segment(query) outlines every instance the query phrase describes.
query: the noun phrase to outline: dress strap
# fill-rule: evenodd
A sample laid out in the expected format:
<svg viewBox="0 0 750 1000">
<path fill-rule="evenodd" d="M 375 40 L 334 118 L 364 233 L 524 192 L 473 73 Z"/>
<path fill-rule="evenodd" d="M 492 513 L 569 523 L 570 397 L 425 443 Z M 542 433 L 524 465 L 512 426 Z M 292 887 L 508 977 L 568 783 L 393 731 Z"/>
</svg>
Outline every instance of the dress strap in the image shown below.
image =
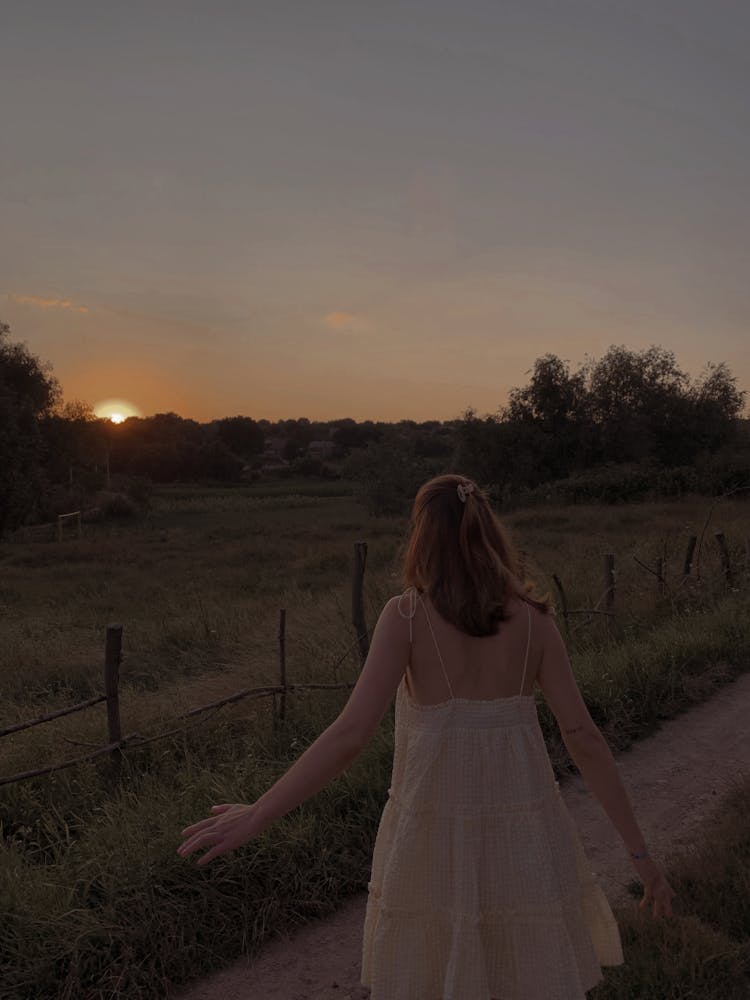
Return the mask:
<svg viewBox="0 0 750 1000">
<path fill-rule="evenodd" d="M 450 694 L 450 698 L 453 699 L 454 695 L 452 687 L 446 671 L 439 646 L 437 642 L 430 618 L 426 607 L 420 596 L 420 603 L 422 604 L 433 639 L 438 655 L 445 680 Z"/>
<path fill-rule="evenodd" d="M 528 627 L 526 651 L 525 656 L 522 680 L 519 695 L 522 695 L 525 682 L 525 677 L 529 651 L 531 631 L 531 622 L 530 607 L 527 601 L 526 603 L 528 622 Z"/>
<path fill-rule="evenodd" d="M 417 590 L 411 586 L 400 596 L 397 605 L 400 616 L 409 619 L 409 636 L 410 646 L 413 640 L 412 629 L 412 623 L 416 608 Z M 409 601 L 408 614 L 404 614 L 401 605 L 404 597 L 408 597 Z"/>
</svg>

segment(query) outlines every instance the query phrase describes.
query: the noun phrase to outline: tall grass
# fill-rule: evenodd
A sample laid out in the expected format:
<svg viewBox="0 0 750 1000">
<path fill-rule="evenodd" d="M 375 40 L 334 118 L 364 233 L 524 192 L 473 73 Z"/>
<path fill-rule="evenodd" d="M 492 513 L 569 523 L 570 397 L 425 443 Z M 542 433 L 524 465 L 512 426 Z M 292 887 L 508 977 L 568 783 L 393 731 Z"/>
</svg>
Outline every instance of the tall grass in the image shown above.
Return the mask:
<svg viewBox="0 0 750 1000">
<path fill-rule="evenodd" d="M 750 772 L 735 777 L 731 790 L 705 823 L 703 835 L 694 846 L 671 859 L 666 875 L 676 894 L 674 909 L 676 916 L 670 920 L 654 921 L 651 916 L 634 908 L 621 908 L 616 913 L 621 932 L 625 965 L 606 970 L 605 981 L 590 992 L 590 1000 L 746 1000 L 750 993 L 750 824 Z"/>
<path fill-rule="evenodd" d="M 146 1000 L 256 947 L 270 932 L 321 914 L 368 881 L 372 842 L 390 776 L 393 719 L 387 717 L 373 741 L 343 777 L 250 845 L 202 870 L 176 856 L 180 830 L 220 801 L 253 801 L 339 712 L 346 694 L 336 693 L 290 698 L 288 722 L 273 730 L 268 703 L 242 702 L 191 723 L 181 735 L 126 752 L 120 790 L 109 791 L 105 765 L 96 762 L 0 789 L 0 997 Z M 287 607 L 287 659 L 289 680 L 356 680 L 358 665 L 351 643 L 349 580 L 352 542 L 363 537 L 370 542 L 366 579 L 368 621 L 373 624 L 386 599 L 402 588 L 396 571 L 405 522 L 370 518 L 348 497 L 266 497 L 173 491 L 157 497 L 149 517 L 136 524 L 88 526 L 82 542 L 12 545 L 0 551 L 0 664 L 1 726 L 101 689 L 103 629 L 113 619 L 126 624 L 121 700 L 124 731 L 146 735 L 171 727 L 174 714 L 245 686 L 275 680 L 278 607 Z M 505 518 L 545 589 L 555 571 L 563 578 L 571 606 L 591 605 L 601 593 L 603 552 L 617 553 L 617 619 L 608 626 L 598 619 L 569 638 L 575 669 L 586 701 L 614 747 L 625 746 L 750 663 L 750 616 L 740 541 L 749 535 L 747 508 L 736 502 L 717 509 L 710 530 L 721 527 L 731 541 L 739 578 L 736 591 L 724 585 L 715 551 L 704 544 L 701 586 L 675 586 L 664 596 L 631 556 L 650 562 L 667 550 L 668 567 L 680 563 L 685 543 L 705 523 L 706 501 L 627 508 L 538 510 Z M 12 773 L 64 755 L 66 738 L 99 744 L 106 739 L 103 705 L 0 741 L 0 773 Z M 557 773 L 571 767 L 548 709 L 540 703 L 540 718 Z"/>
</svg>

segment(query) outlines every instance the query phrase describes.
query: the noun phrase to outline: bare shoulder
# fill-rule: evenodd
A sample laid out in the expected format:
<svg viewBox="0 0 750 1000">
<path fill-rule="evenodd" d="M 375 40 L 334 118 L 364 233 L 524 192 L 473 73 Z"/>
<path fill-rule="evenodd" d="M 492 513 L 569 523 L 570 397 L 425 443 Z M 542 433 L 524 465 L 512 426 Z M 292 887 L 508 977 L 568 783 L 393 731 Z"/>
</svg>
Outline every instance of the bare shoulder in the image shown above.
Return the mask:
<svg viewBox="0 0 750 1000">
<path fill-rule="evenodd" d="M 386 601 L 380 614 L 379 622 L 382 630 L 399 633 L 403 628 L 406 622 L 415 619 L 417 608 L 419 602 L 417 593 L 414 588 L 409 588 L 404 591 L 394 595 Z"/>
<path fill-rule="evenodd" d="M 528 602 L 525 602 L 530 611 L 532 624 L 538 634 L 550 636 L 556 634 L 560 635 L 556 622 L 556 617 L 552 609 L 546 611 Z"/>
<path fill-rule="evenodd" d="M 556 625 L 553 612 L 541 609 L 532 603 L 521 598 L 516 598 L 517 608 L 514 612 L 513 616 L 525 630 L 528 624 L 530 631 L 531 654 L 532 660 L 538 664 L 550 647 L 563 642 Z"/>
<path fill-rule="evenodd" d="M 386 603 L 384 609 L 389 614 L 398 617 L 407 618 L 414 617 L 418 596 L 416 588 L 410 587 L 391 597 Z"/>
<path fill-rule="evenodd" d="M 396 594 L 389 598 L 383 606 L 380 614 L 380 618 L 385 621 L 398 619 L 400 616 L 400 609 L 403 609 L 404 615 L 408 617 L 408 598 L 400 594 Z"/>
<path fill-rule="evenodd" d="M 525 621 L 530 617 L 532 628 L 537 633 L 544 631 L 548 632 L 555 627 L 553 613 L 544 611 L 522 597 L 514 596 L 508 600 L 506 607 L 513 618 L 521 618 Z"/>
</svg>

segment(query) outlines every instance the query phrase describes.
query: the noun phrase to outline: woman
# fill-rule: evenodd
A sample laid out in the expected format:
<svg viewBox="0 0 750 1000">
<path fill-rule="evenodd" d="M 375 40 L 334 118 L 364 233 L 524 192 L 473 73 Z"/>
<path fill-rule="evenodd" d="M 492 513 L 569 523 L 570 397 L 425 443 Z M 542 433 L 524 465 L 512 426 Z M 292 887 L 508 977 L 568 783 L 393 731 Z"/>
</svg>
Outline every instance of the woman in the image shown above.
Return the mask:
<svg viewBox="0 0 750 1000">
<path fill-rule="evenodd" d="M 422 485 L 415 499 L 403 575 L 408 591 L 384 605 L 362 674 L 340 716 L 256 803 L 213 806 L 214 815 L 183 830 L 182 857 L 207 846 L 199 865 L 242 845 L 340 775 L 366 745 L 396 694 L 396 731 L 392 782 L 375 843 L 363 942 L 362 982 L 371 989 L 372 1000 L 579 1000 L 602 978 L 601 967 L 623 964 L 619 930 L 605 895 L 591 873 L 576 828 L 560 795 L 538 723 L 533 690 L 538 685 L 556 718 L 569 753 L 616 828 L 645 887 L 641 908 L 653 902 L 653 917 L 672 916 L 672 889 L 649 855 L 611 753 L 586 708 L 546 600 L 534 598 L 521 578 L 517 557 L 482 491 L 467 477 L 443 474 Z"/>
</svg>

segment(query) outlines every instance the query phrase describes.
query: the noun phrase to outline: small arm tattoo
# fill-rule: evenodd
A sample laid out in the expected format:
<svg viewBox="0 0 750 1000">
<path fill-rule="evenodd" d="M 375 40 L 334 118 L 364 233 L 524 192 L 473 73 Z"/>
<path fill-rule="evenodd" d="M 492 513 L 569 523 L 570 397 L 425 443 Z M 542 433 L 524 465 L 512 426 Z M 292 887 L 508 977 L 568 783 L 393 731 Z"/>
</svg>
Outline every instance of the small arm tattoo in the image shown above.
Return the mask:
<svg viewBox="0 0 750 1000">
<path fill-rule="evenodd" d="M 577 726 L 579 727 L 575 727 L 572 729 L 566 730 L 564 731 L 565 735 L 570 735 L 577 732 L 582 730 L 584 726 Z"/>
</svg>

